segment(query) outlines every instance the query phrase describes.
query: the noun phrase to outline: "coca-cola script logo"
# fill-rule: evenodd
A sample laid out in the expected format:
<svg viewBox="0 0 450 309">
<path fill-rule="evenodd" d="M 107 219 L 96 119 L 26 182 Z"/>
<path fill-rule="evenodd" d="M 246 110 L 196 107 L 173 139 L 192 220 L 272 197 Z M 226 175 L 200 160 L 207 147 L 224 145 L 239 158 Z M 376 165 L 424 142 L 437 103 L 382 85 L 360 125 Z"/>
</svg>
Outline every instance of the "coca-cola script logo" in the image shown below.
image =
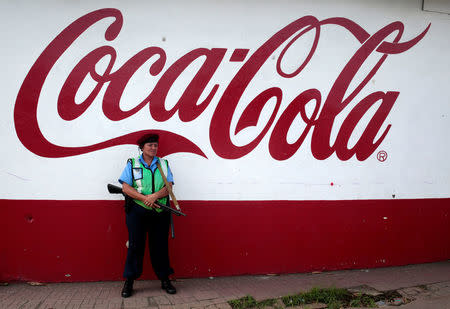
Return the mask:
<svg viewBox="0 0 450 309">
<path fill-rule="evenodd" d="M 304 16 L 286 26 L 271 37 L 247 59 L 228 85 L 215 84 L 205 100 L 198 102 L 207 85 L 224 58 L 227 48 L 197 48 L 187 53 L 172 64 L 163 72 L 166 62 L 166 53 L 162 48 L 154 46 L 144 49 L 132 57 L 118 69 L 113 70 L 117 52 L 112 46 L 101 46 L 86 54 L 67 77 L 58 97 L 58 113 L 61 118 L 68 121 L 78 118 L 87 110 L 102 88 L 106 87 L 102 103 L 103 114 L 112 121 L 118 121 L 132 116 L 147 105 L 151 116 L 157 122 L 168 121 L 177 111 L 181 121 L 190 122 L 200 116 L 211 102 L 220 87 L 226 87 L 216 106 L 210 122 L 209 133 L 211 146 L 218 156 L 229 159 L 237 159 L 251 152 L 257 146 L 273 125 L 268 147 L 271 156 L 278 160 L 288 159 L 299 149 L 308 133 L 312 130 L 311 151 L 315 159 L 324 160 L 335 152 L 339 160 L 349 160 L 354 154 L 358 160 L 365 160 L 372 154 L 385 138 L 391 126 L 386 127 L 379 138 L 375 139 L 400 92 L 391 91 L 371 93 L 356 104 L 346 116 L 338 131 L 334 144 L 330 146 L 330 136 L 335 119 L 372 78 L 390 54 L 399 54 L 413 47 L 424 37 L 430 26 L 412 40 L 400 42 L 404 28 L 402 22 L 393 22 L 371 35 L 356 23 L 346 18 L 331 18 L 320 21 L 312 16 Z M 54 64 L 83 32 L 101 20 L 112 17 L 113 21 L 104 34 L 107 41 L 113 41 L 121 32 L 123 17 L 118 9 L 101 9 L 82 16 L 61 32 L 45 49 L 29 71 L 18 93 L 14 113 L 15 126 L 18 137 L 25 147 L 37 155 L 47 157 L 62 157 L 78 155 L 121 144 L 134 144 L 138 136 L 146 132 L 157 132 L 162 136 L 161 155 L 179 152 L 188 152 L 207 157 L 199 147 L 183 136 L 164 130 L 146 130 L 124 135 L 89 146 L 77 147 L 64 147 L 53 144 L 43 136 L 37 121 L 37 109 L 41 90 Z M 231 138 L 231 122 L 237 106 L 256 73 L 275 51 L 285 45 L 276 62 L 275 73 L 287 80 L 300 74 L 313 56 L 317 48 L 322 27 L 330 24 L 344 28 L 353 35 L 361 45 L 341 71 L 322 105 L 322 95 L 316 88 L 303 91 L 288 104 L 284 111 L 279 110 L 284 92 L 278 87 L 272 87 L 263 91 L 248 103 L 238 121 L 234 134 L 248 127 L 256 125 L 268 100 L 276 100 L 275 108 L 260 133 L 248 144 L 240 146 L 234 144 Z M 150 67 L 149 73 L 159 79 L 152 91 L 145 99 L 130 110 L 121 110 L 119 103 L 125 87 L 132 76 L 152 56 L 155 60 Z M 280 63 L 293 43 L 308 32 L 314 33 L 314 41 L 307 57 L 294 72 L 288 73 L 282 70 Z M 205 60 L 173 108 L 167 110 L 165 100 L 168 92 L 181 73 L 191 64 L 200 57 Z M 349 95 L 345 96 L 351 82 L 368 57 L 376 52 L 382 56 L 361 82 Z M 348 141 L 359 121 L 376 102 L 379 106 L 353 148 L 348 149 Z M 96 86 L 87 98 L 80 104 L 75 103 L 75 97 L 83 80 L 88 75 L 96 82 Z M 294 143 L 287 142 L 287 132 L 299 113 L 305 124 L 304 131 Z M 249 49 L 235 49 L 229 61 L 243 61 L 249 53 Z M 103 73 L 97 73 L 95 65 L 105 57 L 110 59 L 106 69 Z M 306 108 L 307 104 L 314 104 L 314 111 L 309 117 Z M 386 40 L 392 33 L 397 33 L 391 43 Z M 278 121 L 273 124 L 279 112 Z"/>
</svg>

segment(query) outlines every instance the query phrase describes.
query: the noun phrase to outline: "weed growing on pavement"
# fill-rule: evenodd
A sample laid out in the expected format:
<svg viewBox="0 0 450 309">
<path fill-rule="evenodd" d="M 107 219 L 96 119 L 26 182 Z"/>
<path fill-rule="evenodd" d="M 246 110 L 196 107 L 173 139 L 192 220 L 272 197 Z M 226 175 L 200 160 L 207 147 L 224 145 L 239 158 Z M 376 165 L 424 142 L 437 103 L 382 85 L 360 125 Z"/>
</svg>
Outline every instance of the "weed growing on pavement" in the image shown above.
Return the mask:
<svg viewBox="0 0 450 309">
<path fill-rule="evenodd" d="M 236 300 L 232 300 L 228 301 L 228 303 L 231 307 L 235 309 L 256 308 L 263 308 L 267 306 L 271 306 L 275 305 L 276 299 L 268 299 L 260 301 L 256 301 L 253 297 L 248 295 L 249 296 L 246 296 Z"/>
<path fill-rule="evenodd" d="M 283 302 L 286 306 L 296 306 L 305 304 L 318 303 L 322 303 L 327 304 L 329 308 L 339 308 L 348 303 L 352 300 L 352 294 L 345 289 L 331 288 L 324 289 L 318 288 L 314 288 L 310 290 L 310 291 L 293 295 L 285 296 L 281 298 Z"/>
<path fill-rule="evenodd" d="M 376 304 L 376 298 L 373 296 L 372 296 L 365 294 L 358 294 L 349 302 L 349 306 L 352 307 L 366 307 L 373 308 L 377 307 Z"/>
<path fill-rule="evenodd" d="M 250 308 L 255 307 L 256 303 L 256 301 L 253 297 L 248 295 L 239 299 L 233 300 L 228 301 L 229 305 L 233 308 L 239 309 Z"/>
<path fill-rule="evenodd" d="M 337 309 L 349 307 L 357 307 L 376 308 L 376 301 L 383 300 L 388 301 L 397 295 L 396 291 L 390 291 L 383 295 L 373 296 L 361 293 L 353 294 L 346 289 L 334 288 L 312 288 L 310 291 L 292 295 L 285 296 L 280 298 L 285 307 L 290 307 L 318 303 L 326 304 L 328 309 Z M 246 296 L 239 299 L 229 301 L 228 304 L 234 309 L 259 308 L 270 307 L 274 308 L 277 304 L 277 299 L 268 299 L 261 301 L 257 301 L 251 296 Z"/>
</svg>

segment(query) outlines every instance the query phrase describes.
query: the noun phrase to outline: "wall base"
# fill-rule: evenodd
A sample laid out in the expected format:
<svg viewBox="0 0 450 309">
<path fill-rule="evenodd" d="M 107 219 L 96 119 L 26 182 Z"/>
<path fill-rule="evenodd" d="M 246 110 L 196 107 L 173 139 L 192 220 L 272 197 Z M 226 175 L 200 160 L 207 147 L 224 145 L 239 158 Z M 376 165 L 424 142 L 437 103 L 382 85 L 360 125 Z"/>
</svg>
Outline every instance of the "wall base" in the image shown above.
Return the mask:
<svg viewBox="0 0 450 309">
<path fill-rule="evenodd" d="M 450 259 L 450 199 L 383 200 L 313 201 L 181 201 L 186 217 L 174 217 L 176 238 L 170 240 L 171 260 L 177 277 L 198 277 L 277 273 L 290 273 L 344 269 L 381 267 L 438 261 Z M 3 231 L 0 249 L 0 281 L 33 281 L 56 282 L 121 280 L 126 253 L 125 244 L 127 237 L 122 201 L 0 200 L 0 225 Z M 154 279 L 147 252 L 144 267 L 143 279 Z"/>
</svg>

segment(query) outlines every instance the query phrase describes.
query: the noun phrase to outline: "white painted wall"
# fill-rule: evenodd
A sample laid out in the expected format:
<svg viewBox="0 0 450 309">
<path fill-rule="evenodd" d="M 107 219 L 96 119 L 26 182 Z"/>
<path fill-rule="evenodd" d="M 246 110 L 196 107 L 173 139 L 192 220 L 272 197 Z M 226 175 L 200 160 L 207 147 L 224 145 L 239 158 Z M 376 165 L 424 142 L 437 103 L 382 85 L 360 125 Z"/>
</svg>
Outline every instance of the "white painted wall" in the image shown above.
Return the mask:
<svg viewBox="0 0 450 309">
<path fill-rule="evenodd" d="M 450 2 L 447 0 L 424 0 L 423 3 L 423 9 L 426 11 L 448 14 L 450 13 Z"/>
<path fill-rule="evenodd" d="M 115 147 L 73 157 L 55 159 L 37 156 L 26 149 L 18 139 L 14 127 L 13 111 L 16 98 L 24 78 L 44 48 L 68 25 L 85 14 L 104 7 L 115 7 L 123 13 L 124 24 L 118 38 L 111 42 L 104 41 L 104 31 L 111 21 L 102 21 L 93 26 L 76 41 L 54 67 L 44 85 L 38 108 L 39 125 L 45 137 L 54 144 L 64 146 L 89 145 L 131 132 L 150 128 L 167 130 L 184 136 L 198 145 L 209 159 L 186 153 L 168 155 L 175 178 L 177 198 L 181 200 L 319 200 L 364 199 L 413 198 L 450 197 L 449 133 L 450 129 L 450 62 L 450 15 L 422 11 L 421 1 L 277 1 L 47 1 L 0 1 L 0 19 L 2 24 L 0 57 L 1 69 L 0 75 L 1 93 L 0 117 L 2 146 L 0 167 L 1 179 L 0 199 L 114 199 L 106 191 L 106 183 L 116 181 L 128 157 L 137 155 L 137 147 L 128 145 Z M 151 118 L 147 108 L 125 120 L 113 123 L 103 115 L 101 108 L 103 90 L 89 109 L 78 119 L 68 122 L 58 116 L 56 103 L 59 92 L 68 74 L 81 58 L 93 49 L 106 44 L 114 47 L 118 54 L 115 70 L 133 55 L 149 46 L 159 46 L 165 50 L 168 58 L 166 67 L 191 50 L 198 48 L 227 48 L 227 60 L 235 48 L 249 48 L 251 54 L 275 33 L 293 21 L 305 15 L 313 15 L 320 20 L 332 17 L 344 17 L 352 20 L 372 34 L 393 21 L 400 21 L 406 26 L 401 41 L 407 41 L 417 36 L 431 23 L 430 29 L 422 41 L 405 53 L 389 56 L 375 76 L 355 99 L 354 104 L 374 91 L 400 91 L 399 96 L 382 129 L 391 124 L 392 128 L 376 152 L 364 162 L 354 158 L 343 162 L 334 155 L 324 161 L 316 160 L 311 153 L 311 131 L 296 155 L 284 161 L 276 161 L 268 153 L 268 141 L 272 128 L 254 151 L 242 158 L 234 160 L 222 159 L 212 150 L 209 139 L 209 126 L 213 112 L 224 90 L 242 64 L 223 61 L 207 88 L 219 83 L 219 91 L 205 112 L 193 122 L 182 123 L 176 115 L 167 122 L 157 123 Z M 348 32 L 336 26 L 322 28 L 318 49 L 306 69 L 296 78 L 286 80 L 275 74 L 274 62 L 266 63 L 245 94 L 233 119 L 232 132 L 246 104 L 268 87 L 277 86 L 283 89 L 283 102 L 277 118 L 295 96 L 310 88 L 318 88 L 324 100 L 340 71 L 360 45 Z M 159 78 L 148 78 L 144 70 L 140 70 L 125 94 L 121 103 L 124 108 L 131 107 L 146 96 Z M 256 128 L 249 128 L 231 139 L 237 144 L 246 144 L 258 134 L 269 116 L 270 109 L 266 109 Z M 173 106 L 194 75 L 186 72 L 170 93 L 166 105 Z M 301 54 L 307 52 L 313 37 L 309 35 L 296 43 L 296 51 Z M 378 150 L 386 151 L 389 158 L 384 162 L 379 162 L 376 157 Z M 292 54 L 283 65 L 294 68 L 298 61 Z M 333 130 L 335 136 L 343 119 L 337 119 Z M 371 67 L 367 65 L 357 77 L 362 78 Z M 298 136 L 292 128 L 290 138 L 294 141 Z M 273 55 L 278 57 L 281 48 Z"/>
</svg>

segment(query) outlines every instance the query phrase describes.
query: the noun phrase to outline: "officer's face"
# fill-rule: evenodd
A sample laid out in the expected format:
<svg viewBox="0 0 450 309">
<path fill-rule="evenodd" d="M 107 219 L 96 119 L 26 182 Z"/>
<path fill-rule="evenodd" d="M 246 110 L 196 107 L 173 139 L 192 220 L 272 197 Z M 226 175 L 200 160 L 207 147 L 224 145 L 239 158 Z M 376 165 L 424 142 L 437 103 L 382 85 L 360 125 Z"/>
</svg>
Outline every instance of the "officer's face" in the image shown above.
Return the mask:
<svg viewBox="0 0 450 309">
<path fill-rule="evenodd" d="M 156 156 L 156 155 L 158 148 L 158 144 L 157 142 L 153 142 L 151 143 L 145 143 L 142 149 L 143 153 L 148 156 L 152 157 Z"/>
</svg>

